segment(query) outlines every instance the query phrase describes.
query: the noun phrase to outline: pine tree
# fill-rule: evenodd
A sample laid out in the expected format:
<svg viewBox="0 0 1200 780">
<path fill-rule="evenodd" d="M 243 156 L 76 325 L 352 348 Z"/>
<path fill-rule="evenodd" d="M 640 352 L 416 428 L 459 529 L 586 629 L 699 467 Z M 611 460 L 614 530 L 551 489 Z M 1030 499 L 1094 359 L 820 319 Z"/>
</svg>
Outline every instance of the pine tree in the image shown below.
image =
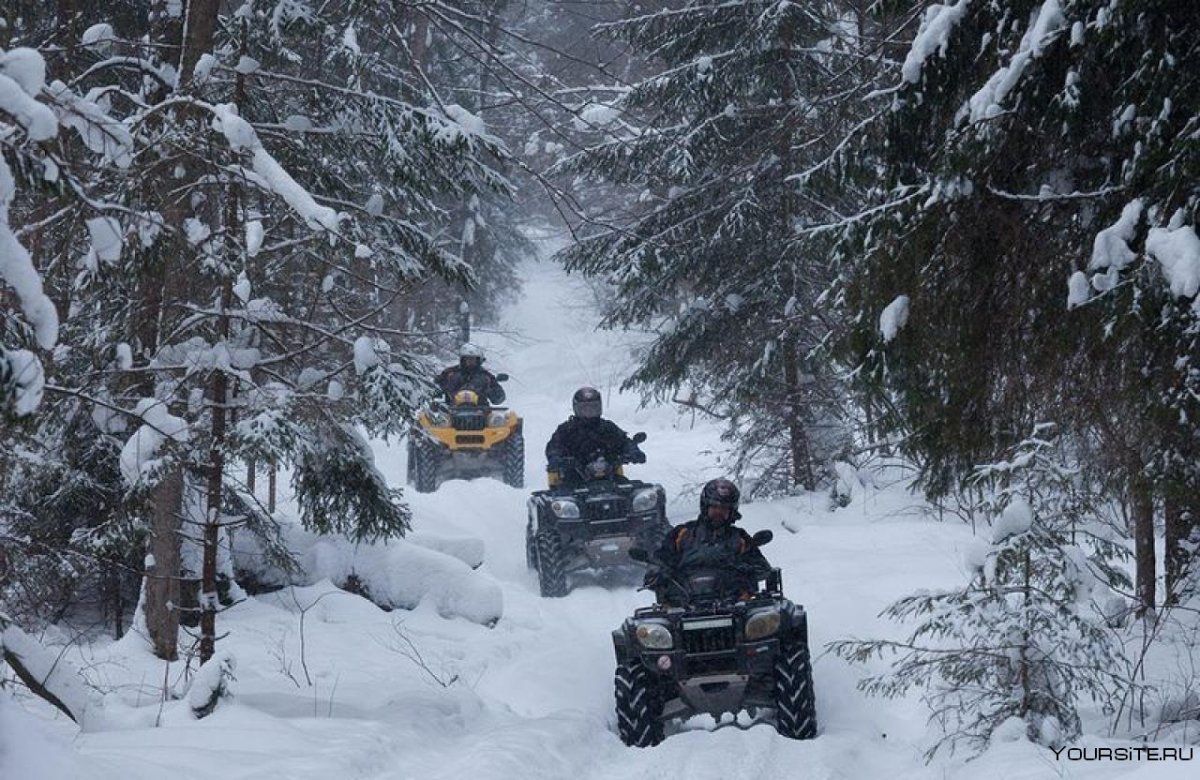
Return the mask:
<svg viewBox="0 0 1200 780">
<path fill-rule="evenodd" d="M 617 288 L 607 325 L 653 324 L 659 334 L 628 383 L 656 396 L 680 392 L 681 400 L 727 418 L 730 435 L 742 444 L 742 467 L 762 475 L 762 488 L 815 487 L 820 467 L 848 443 L 839 418 L 841 395 L 832 365 L 819 354 L 831 330 L 816 305 L 832 278 L 820 235 L 797 240 L 804 227 L 824 221 L 841 206 L 841 196 L 820 187 L 813 172 L 837 142 L 835 130 L 855 115 L 860 41 L 853 19 L 838 2 L 805 3 L 765 1 L 730 4 L 691 2 L 638 14 L 597 28 L 599 34 L 623 42 L 662 66 L 656 73 L 626 88 L 617 87 L 579 109 L 575 123 L 596 138 L 585 151 L 568 156 L 559 169 L 631 193 L 622 210 L 591 218 L 579 240 L 563 254 L 568 267 L 608 280 Z"/>
<path fill-rule="evenodd" d="M 1192 518 L 1196 492 L 1197 344 L 1196 288 L 1190 272 L 1200 266 L 1200 245 L 1195 238 L 1200 159 L 1193 141 L 1197 114 L 1197 18 L 1191 3 L 1164 0 L 1116 4 L 1101 0 L 961 0 L 946 4 L 904 3 L 908 9 L 926 9 L 893 89 L 893 109 L 866 134 L 859 156 L 868 176 L 884 175 L 872 206 L 847 234 L 841 248 L 844 283 L 839 289 L 858 378 L 884 401 L 887 428 L 904 433 L 906 452 L 922 465 L 921 481 L 931 494 L 946 494 L 1038 419 L 1053 415 L 1097 457 L 1088 467 L 1109 476 L 1110 495 L 1127 498 L 1135 515 L 1139 596 L 1144 610 L 1154 607 L 1153 514 L 1157 496 L 1170 495 L 1176 518 Z M 1174 540 L 1189 535 L 1188 519 L 1173 528 Z M 1175 577 L 1185 561 L 1174 555 Z"/>
<path fill-rule="evenodd" d="M 883 614 L 892 620 L 918 623 L 906 641 L 839 641 L 831 646 L 841 656 L 861 662 L 883 654 L 895 655 L 890 672 L 863 679 L 858 686 L 866 692 L 893 698 L 919 687 L 933 710 L 931 718 L 945 733 L 927 752 L 929 758 L 944 746 L 981 752 L 1012 717 L 1021 720 L 1021 732 L 1032 741 L 1057 748 L 1080 736 L 1079 700 L 1082 695 L 1108 706 L 1117 700 L 1125 685 L 1120 674 L 1121 646 L 1107 627 L 1102 610 L 1113 588 L 1128 588 L 1128 579 L 1117 564 L 1127 553 L 1111 541 L 1093 512 L 1091 493 L 1080 484 L 1079 469 L 1062 463 L 1061 444 L 1050 435 L 1051 426 L 1040 426 L 1034 435 L 1014 447 L 1008 460 L 979 468 L 973 478 L 985 497 L 980 507 L 993 519 L 990 544 L 982 543 L 967 555 L 973 579 L 962 589 L 914 594 L 892 604 Z"/>
<path fill-rule="evenodd" d="M 154 576 L 147 579 L 144 607 L 200 617 L 202 660 L 214 652 L 216 618 L 230 574 L 216 553 L 232 527 L 249 527 L 270 535 L 277 525 L 246 483 L 246 461 L 291 469 L 302 521 L 312 530 L 370 540 L 405 533 L 409 516 L 399 491 L 386 484 L 361 436 L 399 434 L 429 390 L 431 335 L 395 326 L 396 303 L 433 279 L 450 285 L 471 281 L 472 271 L 451 239 L 445 201 L 507 196 L 509 185 L 497 169 L 506 152 L 466 110 L 440 103 L 395 54 L 406 45 L 397 25 L 406 8 L 357 3 L 256 5 L 197 2 L 181 5 L 155 1 L 98 18 L 103 9 L 80 11 L 84 44 L 77 88 L 101 96 L 119 122 L 108 128 L 130 147 L 117 165 L 92 166 L 75 188 L 89 197 L 51 214 L 31 228 L 54 295 L 65 302 L 64 342 L 44 423 L 29 433 L 29 441 L 56 453 L 58 474 L 76 473 L 83 454 L 64 432 L 91 425 L 103 442 L 106 488 L 129 492 L 130 529 L 150 536 Z M 175 655 L 173 622 L 148 619 L 158 653 Z M 111 141 L 82 136 L 92 153 L 114 155 Z M 181 533 L 205 540 L 195 560 L 179 541 Z M 58 94 L 80 113 L 91 106 L 75 95 Z M 25 492 L 27 509 L 45 498 L 37 489 Z M 173 595 L 180 579 L 200 581 L 198 597 L 188 585 Z"/>
</svg>

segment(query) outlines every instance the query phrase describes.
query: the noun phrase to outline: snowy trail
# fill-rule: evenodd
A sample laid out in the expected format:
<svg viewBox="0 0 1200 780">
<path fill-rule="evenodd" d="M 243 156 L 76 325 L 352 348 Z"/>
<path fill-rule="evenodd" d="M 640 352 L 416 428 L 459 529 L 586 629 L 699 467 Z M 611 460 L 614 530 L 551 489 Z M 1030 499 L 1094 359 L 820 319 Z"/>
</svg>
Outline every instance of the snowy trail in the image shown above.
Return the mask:
<svg viewBox="0 0 1200 780">
<path fill-rule="evenodd" d="M 695 724 L 651 751 L 625 749 L 613 731 L 611 630 L 649 597 L 630 588 L 579 587 L 565 599 L 540 599 L 535 576 L 525 568 L 523 545 L 526 494 L 489 481 L 452 481 L 430 496 L 410 494 L 417 529 L 444 533 L 452 531 L 484 539 L 488 552 L 485 569 L 498 579 L 504 591 L 505 619 L 493 632 L 488 666 L 475 691 L 510 711 L 514 719 L 487 732 L 481 744 L 429 747 L 431 776 L 630 778 L 743 778 L 792 776 L 798 766 L 812 779 L 874 776 L 863 762 L 859 737 L 829 735 L 808 744 L 782 739 L 765 723 L 743 730 L 730 724 L 712 732 Z M 486 347 L 489 368 L 510 373 L 509 400 L 525 417 L 528 489 L 545 486 L 542 450 L 554 427 L 568 415 L 570 394 L 581 384 L 593 384 L 605 393 L 605 414 L 630 431 L 646 430 L 648 463 L 630 472 L 666 486 L 672 519 L 679 522 L 694 514 L 696 485 L 718 473 L 719 430 L 668 408 L 639 408 L 639 398 L 616 390 L 640 341 L 636 335 L 599 331 L 587 284 L 550 264 L 532 262 L 524 267 L 524 300 L 511 308 L 498 334 L 481 334 L 474 339 Z M 773 528 L 780 541 L 767 552 L 784 567 L 789 591 L 810 600 L 815 648 L 843 633 L 824 622 L 820 603 L 878 601 L 888 578 L 909 579 L 904 563 L 895 572 L 881 566 L 875 577 L 855 586 L 845 558 L 889 547 L 894 551 L 944 549 L 924 520 L 915 519 L 928 532 L 913 540 L 906 523 L 899 523 L 892 538 L 867 525 L 851 533 L 835 524 L 816 531 L 829 542 L 798 546 L 778 521 L 815 507 L 818 500 L 746 507 L 747 528 Z M 834 686 L 822 678 L 824 668 L 841 662 L 817 662 L 819 704 L 826 734 L 848 727 L 861 731 L 865 720 L 849 669 Z M 379 451 L 380 466 L 394 479 L 404 474 L 400 447 Z M 842 710 L 829 694 L 837 690 L 851 704 Z M 442 771 L 432 770 L 448 753 L 458 757 Z M 877 607 L 861 616 L 863 629 L 873 624 Z M 383 777 L 407 777 L 404 771 Z"/>
<path fill-rule="evenodd" d="M 462 619 L 442 619 L 430 605 L 388 613 L 325 582 L 252 599 L 221 616 L 221 628 L 239 661 L 236 700 L 199 723 L 172 710 L 158 729 L 144 706 L 127 712 L 128 729 L 74 736 L 71 758 L 49 778 L 224 780 L 251 778 L 398 780 L 435 778 L 483 780 L 570 778 L 577 780 L 795 778 L 942 778 L 947 767 L 922 764 L 925 711 L 914 701 L 867 700 L 854 689 L 861 672 L 821 652 L 828 640 L 897 631 L 877 620 L 878 611 L 900 593 L 962 581 L 961 551 L 970 540 L 968 529 L 935 523 L 915 509 L 917 501 L 896 486 L 866 487 L 849 508 L 830 513 L 821 495 L 745 505 L 745 528 L 774 530 L 777 540 L 764 551 L 784 572 L 785 592 L 808 608 L 821 735 L 808 743 L 782 739 L 767 723 L 743 727 L 696 719 L 653 750 L 626 749 L 614 733 L 611 631 L 649 596 L 630 587 L 581 586 L 564 599 L 542 599 L 523 557 L 527 492 L 485 479 L 447 482 L 434 494 L 407 492 L 416 531 L 433 536 L 480 538 L 487 549 L 481 572 L 501 588 L 505 615 L 493 629 Z M 645 336 L 594 331 L 596 317 L 586 285 L 547 262 L 530 261 L 521 270 L 526 282 L 522 300 L 511 306 L 498 333 L 479 333 L 491 370 L 509 372 L 508 400 L 525 418 L 528 490 L 545 485 L 542 449 L 554 427 L 568 415 L 571 393 L 581 384 L 593 384 L 605 392 L 606 414 L 629 431 L 646 430 L 648 462 L 629 473 L 665 484 L 673 521 L 691 518 L 697 484 L 717 474 L 718 429 L 667 407 L 639 408 L 637 397 L 616 390 L 630 363 L 629 353 Z M 132 638 L 90 650 L 91 674 L 132 704 L 156 700 L 164 668 Z M 405 481 L 404 441 L 376 442 L 377 465 L 395 485 Z M 985 759 L 953 773 L 961 778 L 1000 776 Z M 1021 746 L 1023 767 L 1040 757 Z M 77 732 L 60 721 L 64 741 Z"/>
</svg>

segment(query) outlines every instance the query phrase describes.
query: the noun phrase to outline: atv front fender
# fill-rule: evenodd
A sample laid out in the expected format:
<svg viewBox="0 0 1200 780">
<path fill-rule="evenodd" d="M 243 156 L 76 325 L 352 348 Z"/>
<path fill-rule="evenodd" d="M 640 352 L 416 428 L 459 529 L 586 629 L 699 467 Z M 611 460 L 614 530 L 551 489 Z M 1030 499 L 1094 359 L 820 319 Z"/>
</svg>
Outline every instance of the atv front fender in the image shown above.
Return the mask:
<svg viewBox="0 0 1200 780">
<path fill-rule="evenodd" d="M 638 654 L 631 649 L 628 637 L 623 629 L 613 630 L 612 635 L 617 664 L 622 664 Z"/>
</svg>

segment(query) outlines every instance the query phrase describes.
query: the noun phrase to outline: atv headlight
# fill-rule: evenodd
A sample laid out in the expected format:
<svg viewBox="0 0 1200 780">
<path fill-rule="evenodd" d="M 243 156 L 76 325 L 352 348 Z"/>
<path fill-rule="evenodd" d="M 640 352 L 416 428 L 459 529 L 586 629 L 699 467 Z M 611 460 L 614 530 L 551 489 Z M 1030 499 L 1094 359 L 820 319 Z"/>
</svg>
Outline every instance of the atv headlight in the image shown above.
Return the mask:
<svg viewBox="0 0 1200 780">
<path fill-rule="evenodd" d="M 507 413 L 500 411 L 493 411 L 489 413 L 487 423 L 488 427 L 500 427 L 505 425 L 507 421 Z"/>
<path fill-rule="evenodd" d="M 644 512 L 654 509 L 658 503 L 658 495 L 657 490 L 653 488 L 641 490 L 633 496 L 631 507 L 633 512 Z"/>
<path fill-rule="evenodd" d="M 767 609 L 752 614 L 746 622 L 744 632 L 746 641 L 756 641 L 773 635 L 778 631 L 781 621 L 781 612 L 776 609 Z"/>
<path fill-rule="evenodd" d="M 656 623 L 640 623 L 636 629 L 636 635 L 639 642 L 644 648 L 658 650 L 672 649 L 673 645 L 673 639 L 670 631 L 666 626 Z"/>
<path fill-rule="evenodd" d="M 567 519 L 576 519 L 580 517 L 580 511 L 579 507 L 574 501 L 563 499 L 559 499 L 551 502 L 551 509 L 558 518 Z"/>
<path fill-rule="evenodd" d="M 426 417 L 430 424 L 435 427 L 447 427 L 450 423 L 450 419 L 448 413 L 431 410 L 426 412 Z"/>
</svg>

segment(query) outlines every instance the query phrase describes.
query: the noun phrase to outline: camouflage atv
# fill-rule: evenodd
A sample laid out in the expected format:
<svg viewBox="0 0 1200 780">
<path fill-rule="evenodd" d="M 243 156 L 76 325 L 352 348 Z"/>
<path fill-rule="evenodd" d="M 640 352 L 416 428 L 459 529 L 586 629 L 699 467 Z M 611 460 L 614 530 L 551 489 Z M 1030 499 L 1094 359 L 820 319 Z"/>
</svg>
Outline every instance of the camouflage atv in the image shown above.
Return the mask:
<svg viewBox="0 0 1200 780">
<path fill-rule="evenodd" d="M 781 570 L 772 569 L 763 586 L 749 600 L 740 600 L 722 580 L 729 574 L 715 571 L 692 574 L 683 582 L 664 572 L 657 605 L 640 609 L 612 634 L 616 656 L 615 692 L 618 733 L 625 745 L 640 747 L 654 746 L 664 739 L 664 723 L 704 713 L 717 717 L 729 712 L 773 710 L 775 728 L 781 736 L 794 739 L 811 739 L 817 734 L 817 723 L 805 610 L 783 596 Z M 761 546 L 772 539 L 770 530 L 754 534 L 754 542 Z M 650 558 L 645 549 L 633 549 L 630 556 L 645 563 Z"/>
<path fill-rule="evenodd" d="M 560 597 L 567 595 L 573 586 L 571 574 L 587 570 L 604 575 L 642 566 L 632 562 L 628 554 L 632 547 L 656 546 L 670 529 L 665 512 L 665 492 L 663 486 L 624 478 L 622 466 L 597 453 L 584 464 L 568 460 L 563 468 L 573 470 L 575 478 L 569 486 L 562 473 L 550 471 L 550 489 L 532 493 L 527 505 L 526 554 L 528 567 L 537 571 L 541 596 Z M 632 438 L 635 443 L 645 441 L 645 433 L 638 433 Z"/>
<path fill-rule="evenodd" d="M 407 481 L 420 493 L 434 492 L 443 480 L 453 478 L 498 477 L 507 485 L 518 488 L 524 487 L 524 454 L 523 421 L 513 410 L 484 404 L 476 392 L 463 389 L 455 395 L 452 404 L 435 403 L 421 411 L 409 436 Z M 508 378 L 506 374 L 498 374 L 497 379 L 502 382 Z"/>
</svg>

